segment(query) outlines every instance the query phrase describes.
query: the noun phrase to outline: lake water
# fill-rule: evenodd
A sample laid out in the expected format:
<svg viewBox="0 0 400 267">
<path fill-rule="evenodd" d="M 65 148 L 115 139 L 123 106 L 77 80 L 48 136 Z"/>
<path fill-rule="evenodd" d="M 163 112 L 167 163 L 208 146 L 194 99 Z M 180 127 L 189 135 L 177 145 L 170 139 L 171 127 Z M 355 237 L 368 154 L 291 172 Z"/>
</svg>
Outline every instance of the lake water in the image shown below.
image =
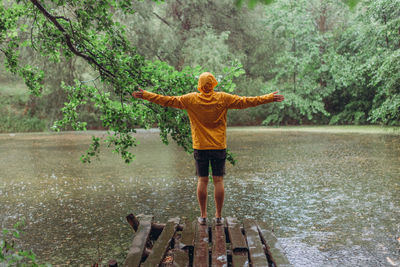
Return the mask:
<svg viewBox="0 0 400 267">
<path fill-rule="evenodd" d="M 261 128 L 237 129 L 228 130 L 228 146 L 236 156 L 238 163 L 234 167 L 227 163 L 227 174 L 225 178 L 226 197 L 223 216 L 246 217 L 265 221 L 270 224 L 293 266 L 400 266 L 400 174 L 400 136 L 387 134 L 333 133 L 267 130 Z M 174 144 L 166 146 L 160 142 L 157 130 L 139 132 L 135 135 L 141 144 L 135 148 L 136 160 L 129 165 L 103 147 L 100 161 L 95 160 L 90 164 L 80 163 L 79 158 L 87 148 L 92 134 L 103 136 L 103 132 L 47 134 L 0 134 L 0 216 L 1 228 L 9 228 L 20 219 L 26 218 L 21 241 L 25 248 L 32 248 L 41 262 L 70 265 L 88 265 L 100 260 L 104 263 L 113 258 L 122 263 L 132 239 L 132 231 L 124 218 L 128 214 L 153 214 L 156 221 L 166 222 L 168 218 L 178 216 L 182 218 L 195 219 L 199 213 L 195 192 L 196 182 L 193 157 Z M 209 184 L 209 218 L 214 214 L 212 183 Z"/>
</svg>

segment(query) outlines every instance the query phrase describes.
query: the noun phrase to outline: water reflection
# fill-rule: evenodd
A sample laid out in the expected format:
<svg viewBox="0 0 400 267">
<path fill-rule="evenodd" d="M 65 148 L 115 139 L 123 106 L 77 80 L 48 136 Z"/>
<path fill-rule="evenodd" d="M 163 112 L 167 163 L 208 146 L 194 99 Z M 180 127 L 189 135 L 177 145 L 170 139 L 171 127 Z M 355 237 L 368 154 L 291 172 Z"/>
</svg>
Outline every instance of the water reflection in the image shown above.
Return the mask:
<svg viewBox="0 0 400 267">
<path fill-rule="evenodd" d="M 364 134 L 331 134 L 296 132 L 262 132 L 244 131 L 231 131 L 228 136 L 229 147 L 237 156 L 238 166 L 227 166 L 225 216 L 247 217 L 264 220 L 274 227 L 276 234 L 286 249 L 290 260 L 296 266 L 361 266 L 391 265 L 389 259 L 395 263 L 400 262 L 397 239 L 400 235 L 400 140 L 399 136 Z M 198 209 L 195 195 L 196 181 L 193 158 L 175 145 L 165 146 L 159 141 L 157 132 L 143 132 L 136 136 L 141 143 L 136 149 L 137 159 L 130 165 L 124 164 L 117 154 L 102 153 L 100 160 L 88 165 L 80 164 L 79 157 L 87 147 L 91 135 L 65 133 L 57 135 L 51 134 L 0 135 L 0 216 L 2 227 L 9 227 L 20 218 L 25 217 L 27 224 L 22 240 L 27 248 L 32 248 L 41 260 L 55 264 L 89 264 L 100 259 L 105 262 L 113 257 L 122 262 L 132 237 L 132 233 L 124 217 L 130 213 L 154 214 L 156 219 L 164 222 L 171 216 L 193 219 L 198 215 Z M 209 215 L 214 213 L 215 207 L 210 202 Z M 212 186 L 208 195 L 212 200 Z"/>
</svg>

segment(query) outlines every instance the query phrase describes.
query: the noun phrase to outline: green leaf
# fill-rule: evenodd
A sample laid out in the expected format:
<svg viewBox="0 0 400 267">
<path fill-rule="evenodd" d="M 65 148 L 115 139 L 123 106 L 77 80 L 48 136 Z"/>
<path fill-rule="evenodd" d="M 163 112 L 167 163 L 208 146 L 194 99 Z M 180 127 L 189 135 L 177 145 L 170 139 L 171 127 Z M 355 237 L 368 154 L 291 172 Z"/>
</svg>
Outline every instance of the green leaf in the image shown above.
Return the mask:
<svg viewBox="0 0 400 267">
<path fill-rule="evenodd" d="M 352 9 L 358 4 L 359 1 L 360 3 L 360 0 L 345 0 L 346 4 Z"/>
</svg>

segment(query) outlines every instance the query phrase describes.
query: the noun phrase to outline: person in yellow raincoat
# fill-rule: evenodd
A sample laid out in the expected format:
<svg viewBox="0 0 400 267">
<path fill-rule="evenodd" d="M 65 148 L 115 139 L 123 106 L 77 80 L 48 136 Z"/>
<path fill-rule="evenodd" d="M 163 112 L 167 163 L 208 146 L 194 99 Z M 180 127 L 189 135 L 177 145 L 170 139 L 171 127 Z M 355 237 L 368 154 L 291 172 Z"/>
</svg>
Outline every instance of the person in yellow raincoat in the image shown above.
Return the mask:
<svg viewBox="0 0 400 267">
<path fill-rule="evenodd" d="M 209 165 L 211 165 L 214 187 L 214 195 L 216 207 L 215 221 L 217 225 L 222 223 L 222 210 L 224 198 L 224 188 L 223 177 L 225 173 L 227 112 L 228 109 L 242 109 L 256 106 L 272 102 L 280 102 L 284 100 L 283 95 L 279 95 L 275 92 L 266 95 L 253 97 L 246 97 L 234 95 L 223 92 L 215 92 L 214 88 L 218 83 L 214 76 L 210 72 L 205 72 L 200 75 L 198 82 L 198 92 L 194 92 L 179 96 L 166 96 L 160 95 L 140 89 L 131 95 L 136 98 L 141 98 L 166 107 L 170 107 L 187 110 L 189 116 L 190 122 L 197 176 L 198 176 L 197 194 L 201 215 L 199 219 L 200 224 L 206 224 L 207 218 L 207 190 L 209 170 Z"/>
</svg>

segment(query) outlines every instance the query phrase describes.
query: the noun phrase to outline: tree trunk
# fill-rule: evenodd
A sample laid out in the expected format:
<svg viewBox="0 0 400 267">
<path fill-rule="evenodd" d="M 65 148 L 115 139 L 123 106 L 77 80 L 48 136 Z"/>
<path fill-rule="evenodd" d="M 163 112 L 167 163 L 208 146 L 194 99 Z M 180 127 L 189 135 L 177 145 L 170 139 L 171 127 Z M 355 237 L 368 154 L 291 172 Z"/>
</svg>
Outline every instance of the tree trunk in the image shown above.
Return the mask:
<svg viewBox="0 0 400 267">
<path fill-rule="evenodd" d="M 296 92 L 297 82 L 296 80 L 297 72 L 297 62 L 294 62 L 293 80 L 293 91 Z M 296 49 L 297 51 L 296 44 L 296 34 L 293 30 L 292 45 L 292 50 L 293 56 L 296 60 Z M 293 3 L 293 1 L 291 1 L 290 4 L 291 8 L 291 12 L 294 13 L 295 13 Z M 294 23 L 294 18 L 292 21 L 293 25 Z"/>
<path fill-rule="evenodd" d="M 319 33 L 323 37 L 319 46 L 320 61 L 321 67 L 326 64 L 325 63 L 323 59 L 323 55 L 325 54 L 326 47 L 324 35 L 326 33 L 327 29 L 326 20 L 327 22 L 327 5 L 324 0 L 321 0 L 320 5 L 321 3 L 321 7 L 319 17 L 317 21 L 318 29 Z M 326 87 L 327 82 L 326 81 L 322 72 L 321 75 L 319 79 L 319 84 L 321 88 Z"/>
<path fill-rule="evenodd" d="M 297 67 L 297 63 L 296 61 L 294 65 L 293 80 L 293 87 L 295 93 L 296 90 L 296 83 Z M 293 38 L 293 45 L 292 49 L 294 56 L 295 59 L 296 57 L 296 40 L 294 36 Z"/>
<path fill-rule="evenodd" d="M 385 31 L 385 36 L 387 48 L 389 48 L 389 41 L 387 33 L 387 31 Z M 385 14 L 383 16 L 385 27 L 387 24 L 387 18 Z"/>
</svg>

